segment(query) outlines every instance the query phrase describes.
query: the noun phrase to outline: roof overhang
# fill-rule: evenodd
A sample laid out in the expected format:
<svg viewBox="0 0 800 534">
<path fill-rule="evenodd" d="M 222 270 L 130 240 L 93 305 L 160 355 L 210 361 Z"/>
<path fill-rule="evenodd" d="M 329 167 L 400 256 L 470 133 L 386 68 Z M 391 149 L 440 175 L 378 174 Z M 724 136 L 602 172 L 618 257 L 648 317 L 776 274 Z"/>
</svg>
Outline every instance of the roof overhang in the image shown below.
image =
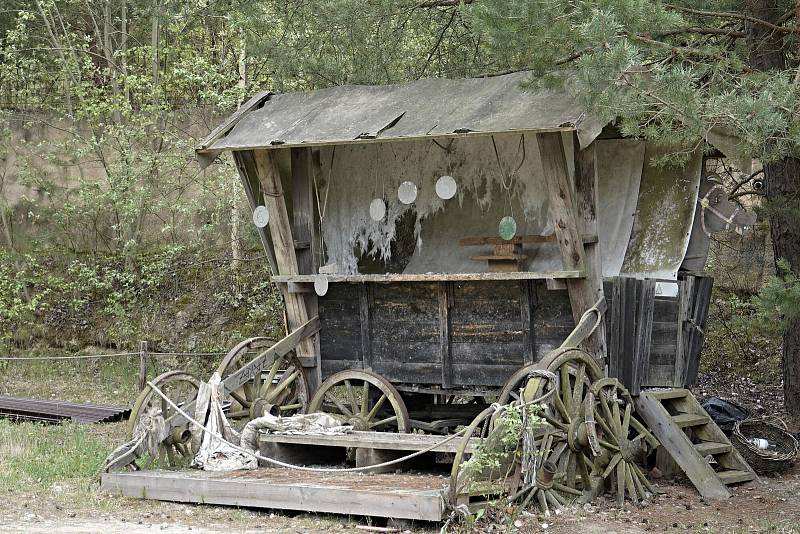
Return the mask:
<svg viewBox="0 0 800 534">
<path fill-rule="evenodd" d="M 530 78 L 529 71 L 493 77 L 464 79 L 427 79 L 400 85 L 367 86 L 361 85 L 341 86 L 309 92 L 278 94 L 264 91 L 253 97 L 206 137 L 195 150 L 204 168 L 222 151 L 351 144 L 453 137 L 460 136 L 531 133 L 553 131 L 576 131 L 581 147 L 590 144 L 607 122 L 590 118 L 567 92 L 529 88 L 526 83 Z"/>
</svg>

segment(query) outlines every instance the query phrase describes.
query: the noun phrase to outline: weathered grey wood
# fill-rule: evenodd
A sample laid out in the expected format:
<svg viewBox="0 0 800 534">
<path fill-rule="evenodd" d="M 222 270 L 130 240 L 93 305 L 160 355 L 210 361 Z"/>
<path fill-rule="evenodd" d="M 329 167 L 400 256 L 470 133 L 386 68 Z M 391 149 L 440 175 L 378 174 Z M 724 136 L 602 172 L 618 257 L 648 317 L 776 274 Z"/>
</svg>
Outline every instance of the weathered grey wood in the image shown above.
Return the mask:
<svg viewBox="0 0 800 534">
<path fill-rule="evenodd" d="M 581 150 L 579 141 L 575 132 L 573 139 L 576 202 L 579 227 L 579 232 L 583 235 L 598 235 L 597 211 L 598 207 L 598 200 L 596 166 L 596 152 L 594 143 Z M 593 294 L 593 303 L 604 298 L 604 293 L 602 273 L 602 258 L 599 240 L 584 245 L 586 282 L 589 286 Z M 603 316 L 595 332 L 582 343 L 583 348 L 599 360 L 607 363 L 608 349 L 606 345 L 605 316 Z"/>
<path fill-rule="evenodd" d="M 587 273 L 588 270 L 583 243 L 578 224 L 578 216 L 572 190 L 572 180 L 568 173 L 561 133 L 542 133 L 536 135 L 549 202 L 549 220 L 553 224 L 564 268 Z M 573 319 L 577 322 L 586 310 L 590 308 L 596 300 L 593 284 L 586 278 L 579 279 L 567 279 L 567 287 L 571 304 Z"/>
<path fill-rule="evenodd" d="M 315 434 L 290 435 L 280 434 L 264 434 L 259 437 L 259 443 L 269 442 L 274 443 L 337 447 L 393 450 L 400 451 L 420 451 L 433 447 L 432 452 L 456 452 L 461 442 L 458 438 L 446 442 L 447 436 L 366 431 L 353 431 L 346 434 L 329 435 Z M 470 440 L 466 453 L 472 453 L 481 441 L 479 437 Z"/>
<path fill-rule="evenodd" d="M 534 339 L 533 316 L 534 311 L 532 303 L 532 290 L 530 281 L 519 281 L 520 295 L 520 317 L 525 337 L 523 349 L 523 360 L 525 364 L 534 362 L 535 353 L 534 352 Z"/>
<path fill-rule="evenodd" d="M 295 471 L 272 480 L 266 475 L 260 475 L 259 478 L 201 471 L 141 471 L 128 473 L 104 473 L 101 478 L 101 488 L 108 493 L 130 497 L 170 501 L 228 505 L 232 506 L 277 509 L 365 516 L 441 521 L 445 514 L 445 489 L 430 489 L 434 484 L 429 477 L 420 477 L 417 489 L 411 484 L 416 479 L 408 475 L 403 476 L 403 488 L 395 488 L 391 482 L 393 475 L 373 475 L 366 479 L 362 477 L 338 477 L 334 474 L 326 474 L 323 481 L 320 476 L 302 477 Z M 279 475 L 285 470 L 271 469 L 265 471 Z M 369 482 L 359 484 L 358 480 Z"/>
<path fill-rule="evenodd" d="M 687 276 L 679 283 L 678 300 L 678 315 L 677 320 L 678 326 L 676 344 L 675 374 L 673 384 L 676 387 L 683 387 L 688 360 L 689 342 L 688 336 L 690 327 L 689 322 L 692 305 L 692 296 L 694 292 L 694 276 Z"/>
<path fill-rule="evenodd" d="M 611 316 L 609 328 L 610 332 L 609 339 L 609 357 L 608 368 L 609 376 L 619 378 L 621 374 L 622 348 L 622 341 L 624 333 L 624 325 L 622 315 L 623 303 L 624 299 L 623 294 L 624 289 L 623 282 L 619 277 L 615 277 L 612 282 L 612 293 Z"/>
<path fill-rule="evenodd" d="M 442 387 L 448 388 L 452 387 L 452 349 L 451 322 L 450 311 L 453 301 L 453 289 L 449 282 L 439 282 L 437 288 L 439 319 L 439 332 L 440 356 L 442 365 L 441 370 Z"/>
<path fill-rule="evenodd" d="M 510 240 L 506 240 L 499 237 L 492 236 L 480 237 L 467 237 L 459 240 L 459 246 L 478 246 L 495 245 L 518 244 L 531 244 L 551 242 L 556 241 L 556 234 L 548 234 L 546 235 L 526 235 L 516 236 Z M 598 243 L 596 227 L 590 232 L 584 233 L 582 237 L 584 243 Z"/>
<path fill-rule="evenodd" d="M 273 153 L 263 150 L 255 151 L 254 156 L 258 178 L 260 183 L 265 205 L 270 212 L 270 221 L 268 225 L 274 248 L 277 264 L 278 273 L 284 275 L 300 275 L 294 243 L 292 228 L 289 219 L 279 170 Z M 285 287 L 283 292 L 289 329 L 294 329 L 308 321 L 309 316 L 303 295 L 289 293 Z M 315 345 L 313 340 L 307 339 L 302 341 L 298 347 L 298 356 L 315 357 Z"/>
<path fill-rule="evenodd" d="M 373 362 L 370 310 L 370 289 L 368 285 L 364 284 L 359 287 L 359 295 L 360 327 L 363 365 L 363 369 L 371 370 Z"/>
<path fill-rule="evenodd" d="M 692 482 L 703 497 L 721 499 L 730 497 L 730 492 L 720 480 L 705 459 L 698 454 L 689 438 L 675 423 L 660 401 L 650 396 L 644 390 L 635 400 L 637 412 L 643 417 L 649 429 L 653 433 Z"/>
<path fill-rule="evenodd" d="M 352 283 L 379 282 L 428 282 L 451 281 L 489 281 L 550 279 L 577 279 L 585 276 L 582 271 L 574 270 L 566 271 L 528 272 L 474 273 L 447 273 L 425 274 L 364 274 L 352 275 L 330 274 L 324 276 L 331 283 L 347 282 Z M 286 275 L 282 273 L 271 277 L 273 281 L 278 283 L 297 282 L 314 282 L 317 275 Z"/>
<path fill-rule="evenodd" d="M 638 284 L 639 290 L 636 323 L 636 335 L 635 358 L 629 391 L 633 395 L 638 395 L 643 381 L 649 376 L 650 355 L 656 282 L 651 279 L 645 279 Z"/>
<path fill-rule="evenodd" d="M 251 212 L 258 206 L 263 204 L 263 197 L 256 167 L 254 156 L 252 151 L 234 151 L 233 154 L 238 173 L 250 205 Z M 256 228 L 271 269 L 271 275 L 279 273 L 271 236 L 268 228 Z"/>
<path fill-rule="evenodd" d="M 706 276 L 695 276 L 695 294 L 693 300 L 693 311 L 690 326 L 691 330 L 688 347 L 685 369 L 683 377 L 683 385 L 688 386 L 694 384 L 697 378 L 700 355 L 705 337 L 705 331 L 707 324 L 709 308 L 713 286 L 714 277 Z"/>
</svg>

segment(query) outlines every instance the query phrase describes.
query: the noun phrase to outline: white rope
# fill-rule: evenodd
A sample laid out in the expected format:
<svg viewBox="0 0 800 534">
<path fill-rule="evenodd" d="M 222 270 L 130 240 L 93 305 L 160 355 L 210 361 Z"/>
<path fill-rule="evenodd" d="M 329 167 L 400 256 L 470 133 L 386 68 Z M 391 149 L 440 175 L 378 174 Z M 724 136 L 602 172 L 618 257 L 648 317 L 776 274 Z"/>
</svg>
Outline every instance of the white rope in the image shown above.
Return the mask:
<svg viewBox="0 0 800 534">
<path fill-rule="evenodd" d="M 283 462 L 259 454 L 236 445 L 225 439 L 221 434 L 211 431 L 205 426 L 189 415 L 170 399 L 152 382 L 148 381 L 147 384 L 164 400 L 175 410 L 192 423 L 215 438 L 229 445 L 236 450 L 250 455 L 271 464 L 286 468 L 311 472 L 361 472 L 394 465 L 432 451 L 444 444 L 453 440 L 465 433 L 469 425 L 441 441 L 426 448 L 393 460 L 369 466 L 350 468 L 316 468 L 296 465 Z M 501 405 L 492 403 L 496 415 L 512 405 Z M 551 394 L 549 393 L 533 401 L 521 403 L 520 406 L 525 406 L 537 403 Z M 554 374 L 547 371 L 542 371 L 543 375 L 547 373 L 555 378 Z"/>
<path fill-rule="evenodd" d="M 432 451 L 444 444 L 449 442 L 462 435 L 469 428 L 466 427 L 438 443 L 403 457 L 382 463 L 364 467 L 346 468 L 315 468 L 291 464 L 279 461 L 272 458 L 266 457 L 238 446 L 225 439 L 221 434 L 211 431 L 204 425 L 200 423 L 190 416 L 165 395 L 161 391 L 157 386 L 148 381 L 148 385 L 175 410 L 192 423 L 215 438 L 229 445 L 236 450 L 245 453 L 265 462 L 282 467 L 303 471 L 316 472 L 358 472 L 367 471 L 400 463 L 410 459 Z"/>
</svg>

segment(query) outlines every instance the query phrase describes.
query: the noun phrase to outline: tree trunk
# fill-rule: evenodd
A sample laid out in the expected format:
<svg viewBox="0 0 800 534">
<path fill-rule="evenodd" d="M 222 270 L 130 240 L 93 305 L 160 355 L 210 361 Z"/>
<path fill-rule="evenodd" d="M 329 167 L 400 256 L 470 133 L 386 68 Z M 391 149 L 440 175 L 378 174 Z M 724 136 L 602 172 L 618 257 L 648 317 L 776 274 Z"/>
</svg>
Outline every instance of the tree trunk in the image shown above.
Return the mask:
<svg viewBox="0 0 800 534">
<path fill-rule="evenodd" d="M 800 276 L 800 221 L 797 216 L 800 211 L 800 158 L 788 157 L 781 160 L 765 164 L 765 194 L 775 261 L 786 259 L 793 273 Z M 751 68 L 763 71 L 780 71 L 786 68 L 787 41 L 783 35 L 762 26 L 752 25 L 749 29 L 748 41 Z M 791 321 L 783 336 L 783 373 L 785 406 L 790 415 L 800 418 L 800 321 Z M 746 4 L 750 15 L 775 24 L 784 12 L 777 0 L 748 0 Z"/>
</svg>

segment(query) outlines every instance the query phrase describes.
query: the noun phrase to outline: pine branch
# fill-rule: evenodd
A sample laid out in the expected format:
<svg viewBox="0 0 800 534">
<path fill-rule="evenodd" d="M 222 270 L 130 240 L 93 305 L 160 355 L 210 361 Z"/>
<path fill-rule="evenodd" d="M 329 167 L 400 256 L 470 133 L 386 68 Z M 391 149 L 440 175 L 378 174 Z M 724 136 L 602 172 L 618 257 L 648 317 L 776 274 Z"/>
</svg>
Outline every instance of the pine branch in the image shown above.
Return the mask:
<svg viewBox="0 0 800 534">
<path fill-rule="evenodd" d="M 742 31 L 722 28 L 694 27 L 686 28 L 655 34 L 655 38 L 660 38 L 691 33 L 703 35 L 718 35 L 735 38 L 745 38 L 748 34 Z"/>
<path fill-rule="evenodd" d="M 423 8 L 446 7 L 452 7 L 457 6 L 463 4 L 469 4 L 473 3 L 473 0 L 428 0 L 417 5 L 416 8 Z"/>
<path fill-rule="evenodd" d="M 696 15 L 700 17 L 725 18 L 739 20 L 765 27 L 779 33 L 800 33 L 800 28 L 789 28 L 777 25 L 762 19 L 739 13 L 731 12 L 721 12 L 700 10 L 696 9 L 669 4 L 665 4 L 665 8 L 684 13 Z"/>
</svg>

